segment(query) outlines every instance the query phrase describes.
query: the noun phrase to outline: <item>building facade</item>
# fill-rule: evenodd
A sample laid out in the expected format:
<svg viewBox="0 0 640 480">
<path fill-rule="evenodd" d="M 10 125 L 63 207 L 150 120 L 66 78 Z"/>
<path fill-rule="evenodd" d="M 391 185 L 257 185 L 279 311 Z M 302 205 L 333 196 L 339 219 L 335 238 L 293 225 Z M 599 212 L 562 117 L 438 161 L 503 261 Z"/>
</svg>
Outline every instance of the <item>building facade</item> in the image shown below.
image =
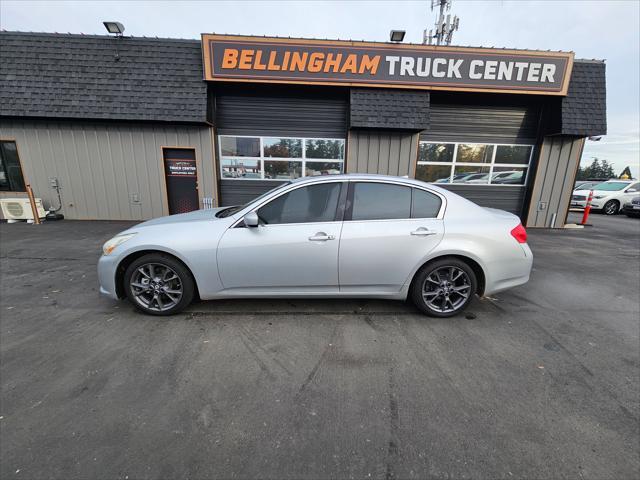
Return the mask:
<svg viewBox="0 0 640 480">
<path fill-rule="evenodd" d="M 434 47 L 380 43 L 340 42 L 203 35 L 202 41 L 35 33 L 0 32 L 0 197 L 21 196 L 27 183 L 47 207 L 58 203 L 53 184 L 60 185 L 61 211 L 68 219 L 141 220 L 204 207 L 244 203 L 290 178 L 346 172 L 371 173 L 415 177 L 453 191 L 481 205 L 504 209 L 519 215 L 528 227 L 562 227 L 586 136 L 606 134 L 605 63 L 575 60 L 570 53 Z"/>
</svg>

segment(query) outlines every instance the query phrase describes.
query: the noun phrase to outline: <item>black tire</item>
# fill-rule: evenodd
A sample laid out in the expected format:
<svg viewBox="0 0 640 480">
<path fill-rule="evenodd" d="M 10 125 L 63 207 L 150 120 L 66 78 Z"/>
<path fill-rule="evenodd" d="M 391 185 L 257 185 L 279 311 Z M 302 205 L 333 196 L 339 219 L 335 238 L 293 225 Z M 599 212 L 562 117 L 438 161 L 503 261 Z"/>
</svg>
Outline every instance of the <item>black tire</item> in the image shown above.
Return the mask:
<svg viewBox="0 0 640 480">
<path fill-rule="evenodd" d="M 411 300 L 421 311 L 430 316 L 442 318 L 449 317 L 459 314 L 466 308 L 477 291 L 477 280 L 472 268 L 465 262 L 459 259 L 451 257 L 445 257 L 426 264 L 416 274 L 409 293 Z M 447 272 L 461 272 L 465 273 L 463 277 L 454 278 L 453 283 L 447 276 Z M 459 288 L 462 293 L 466 292 L 466 297 L 461 299 L 462 295 L 453 289 Z M 436 287 L 434 279 L 442 279 L 440 285 Z M 441 309 L 434 308 L 434 302 L 440 303 Z M 469 286 L 466 291 L 461 288 L 465 284 Z M 431 300 L 426 300 L 430 294 L 432 296 Z M 438 295 L 437 291 L 442 291 L 442 295 Z M 433 274 L 437 272 L 438 276 Z"/>
<path fill-rule="evenodd" d="M 614 200 L 607 201 L 604 205 L 602 210 L 605 215 L 614 215 L 618 214 L 620 209 L 620 205 L 618 201 Z"/>
<path fill-rule="evenodd" d="M 178 313 L 188 306 L 193 300 L 195 292 L 195 283 L 190 271 L 181 261 L 169 255 L 160 253 L 151 253 L 143 256 L 135 260 L 126 270 L 123 281 L 124 290 L 129 301 L 139 310 L 150 315 L 165 316 Z"/>
</svg>

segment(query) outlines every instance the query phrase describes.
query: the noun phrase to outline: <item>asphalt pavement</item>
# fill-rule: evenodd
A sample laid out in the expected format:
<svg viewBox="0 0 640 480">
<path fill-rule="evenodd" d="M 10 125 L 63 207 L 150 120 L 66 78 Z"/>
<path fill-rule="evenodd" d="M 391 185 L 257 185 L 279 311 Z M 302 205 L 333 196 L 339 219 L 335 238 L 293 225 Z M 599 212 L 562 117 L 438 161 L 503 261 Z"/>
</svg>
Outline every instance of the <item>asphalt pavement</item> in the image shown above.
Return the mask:
<svg viewBox="0 0 640 480">
<path fill-rule="evenodd" d="M 528 230 L 535 261 L 530 283 L 472 304 L 466 314 L 449 320 L 425 317 L 406 302 L 353 300 L 229 301 L 195 303 L 185 314 L 168 318 L 148 317 L 137 312 L 128 304 L 99 297 L 95 267 L 102 242 L 130 224 L 119 222 L 51 222 L 38 226 L 0 223 L 0 478 L 120 478 L 124 479 L 215 478 L 530 478 L 633 479 L 640 477 L 640 219 L 591 215 L 592 227 L 579 230 Z"/>
</svg>

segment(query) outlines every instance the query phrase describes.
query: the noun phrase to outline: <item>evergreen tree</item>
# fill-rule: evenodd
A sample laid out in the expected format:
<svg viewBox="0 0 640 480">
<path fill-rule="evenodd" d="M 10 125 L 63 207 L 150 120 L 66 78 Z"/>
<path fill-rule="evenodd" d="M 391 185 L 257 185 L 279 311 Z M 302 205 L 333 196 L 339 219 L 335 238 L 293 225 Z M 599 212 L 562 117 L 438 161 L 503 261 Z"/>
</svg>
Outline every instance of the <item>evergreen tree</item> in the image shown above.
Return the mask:
<svg viewBox="0 0 640 480">
<path fill-rule="evenodd" d="M 611 164 L 609 164 L 607 160 L 602 160 L 601 165 L 601 173 L 600 177 L 608 179 L 616 177 L 615 173 Z"/>
</svg>

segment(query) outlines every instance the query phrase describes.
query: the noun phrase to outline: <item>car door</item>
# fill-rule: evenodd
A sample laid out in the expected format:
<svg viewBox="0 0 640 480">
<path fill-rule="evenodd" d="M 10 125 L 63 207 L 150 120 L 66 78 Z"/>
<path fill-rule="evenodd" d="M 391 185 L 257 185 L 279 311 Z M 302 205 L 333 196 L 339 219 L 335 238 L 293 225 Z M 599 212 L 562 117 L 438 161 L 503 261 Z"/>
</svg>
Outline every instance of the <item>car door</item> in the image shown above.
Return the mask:
<svg viewBox="0 0 640 480">
<path fill-rule="evenodd" d="M 444 198 L 425 189 L 391 183 L 372 181 L 356 181 L 350 183 L 345 218 L 340 241 L 339 264 L 340 292 L 349 293 L 393 293 L 400 290 L 417 265 L 442 239 L 444 232 L 442 216 Z"/>
<path fill-rule="evenodd" d="M 239 289 L 247 294 L 263 292 L 268 293 L 293 293 L 300 292 L 317 293 L 338 291 L 338 252 L 342 215 L 337 209 L 346 196 L 346 192 L 341 196 L 342 182 L 325 182 L 294 187 L 255 210 L 261 223 L 256 227 L 246 227 L 242 221 L 226 231 L 219 243 L 217 253 L 218 269 L 224 289 Z"/>
<path fill-rule="evenodd" d="M 640 188 L 640 183 L 638 182 L 637 182 L 632 184 L 626 189 L 624 193 L 624 197 L 622 200 L 622 206 L 626 203 L 630 203 L 632 199 L 636 196 L 638 196 Z"/>
</svg>

